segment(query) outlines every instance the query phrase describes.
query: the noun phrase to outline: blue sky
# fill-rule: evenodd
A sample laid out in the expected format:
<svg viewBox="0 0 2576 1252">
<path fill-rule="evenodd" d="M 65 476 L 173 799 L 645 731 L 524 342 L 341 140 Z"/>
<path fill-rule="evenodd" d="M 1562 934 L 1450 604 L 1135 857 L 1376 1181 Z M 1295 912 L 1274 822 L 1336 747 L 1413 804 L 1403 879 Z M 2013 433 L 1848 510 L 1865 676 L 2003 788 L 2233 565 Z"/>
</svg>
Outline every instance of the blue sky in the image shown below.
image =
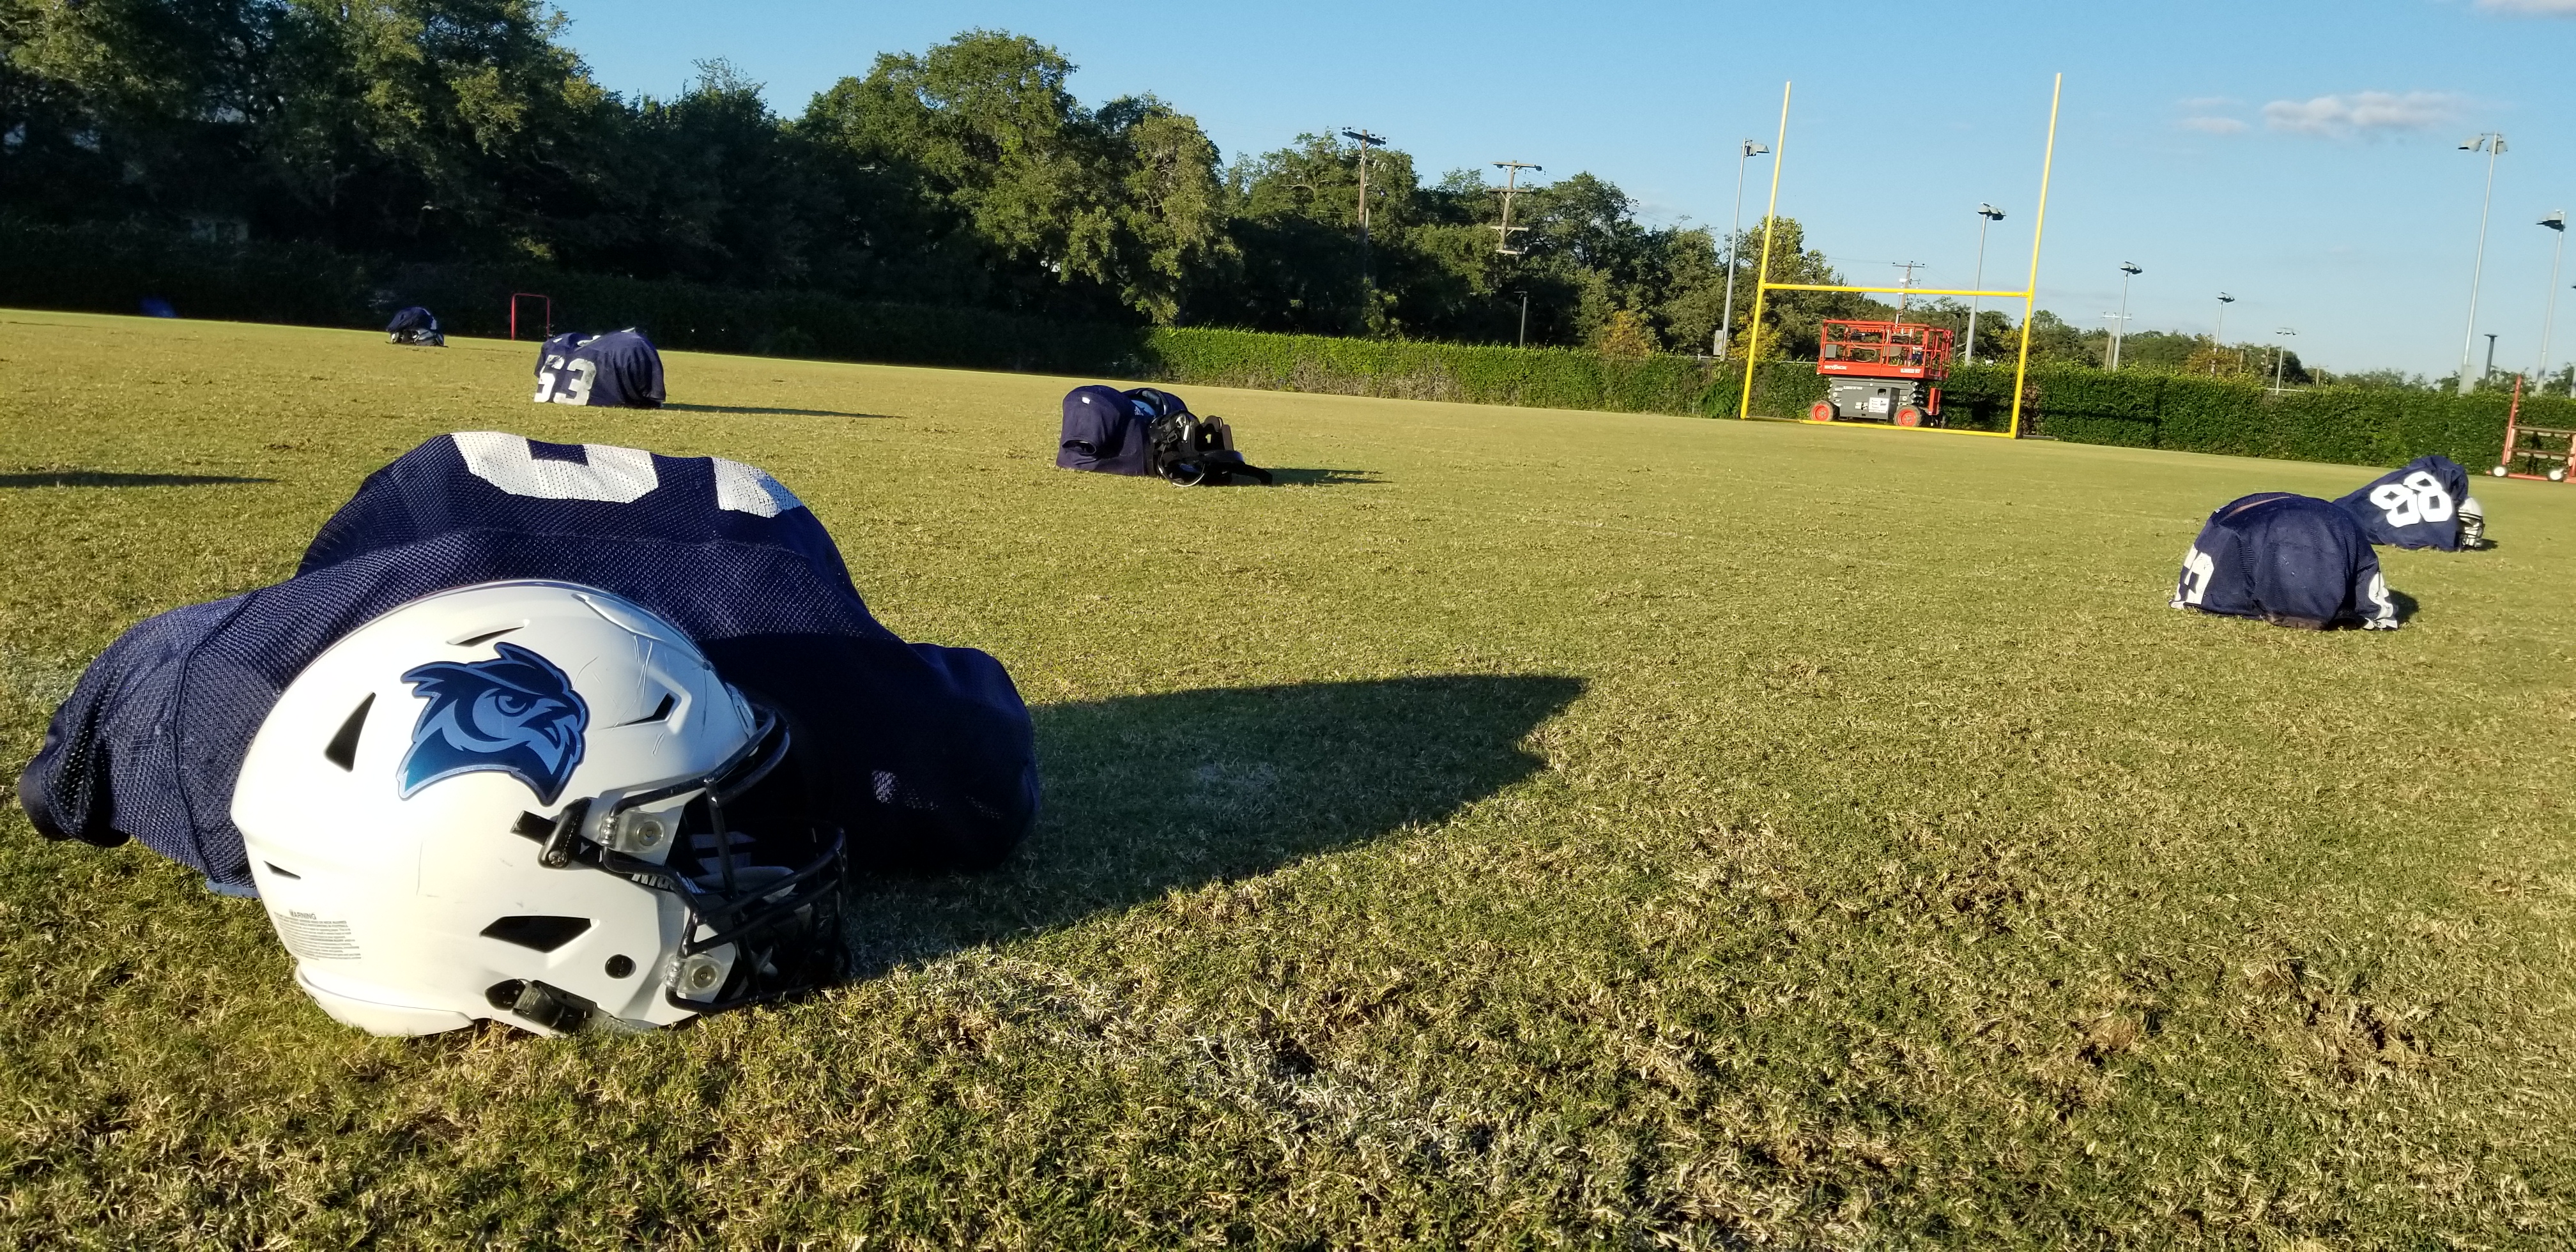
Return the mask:
<svg viewBox="0 0 2576 1252">
<path fill-rule="evenodd" d="M 1981 201 L 2007 210 L 1990 237 L 1986 285 L 2013 288 L 2026 268 L 2051 74 L 2067 76 L 2040 278 L 2041 305 L 2093 327 L 2119 306 L 2121 261 L 2143 267 L 2129 297 L 2134 329 L 2210 330 L 2223 289 L 2231 341 L 2293 327 L 2302 357 L 2335 368 L 2449 373 L 2461 357 L 2486 158 L 2456 148 L 2471 133 L 2502 130 L 2475 354 L 2497 332 L 2500 369 L 2536 364 L 2553 234 L 2535 224 L 2550 209 L 2576 210 L 2576 0 L 2273 0 L 2250 3 L 2046 4 L 1405 4 L 1322 0 L 1270 5 L 971 0 L 902 5 L 815 0 L 557 0 L 572 20 L 567 37 L 605 85 L 626 93 L 675 94 L 701 59 L 726 57 L 762 83 L 784 114 L 883 51 L 918 50 L 977 25 L 1028 34 L 1060 49 L 1080 67 L 1071 86 L 1088 103 L 1150 91 L 1195 117 L 1229 157 L 1286 145 L 1298 132 L 1365 124 L 1412 154 L 1425 174 L 1512 158 L 1543 163 L 1550 178 L 1588 169 L 1629 191 L 1652 221 L 1727 222 L 1739 138 L 1773 138 L 1783 80 L 1796 82 L 1780 202 L 1855 283 L 1893 280 L 1892 260 L 1926 261 L 1919 284 L 1970 285 Z M 2553 366 L 2576 354 L 2576 260 L 2563 273 Z M 1758 218 L 1767 167 L 1757 158 L 1746 189 L 1747 221 Z"/>
</svg>

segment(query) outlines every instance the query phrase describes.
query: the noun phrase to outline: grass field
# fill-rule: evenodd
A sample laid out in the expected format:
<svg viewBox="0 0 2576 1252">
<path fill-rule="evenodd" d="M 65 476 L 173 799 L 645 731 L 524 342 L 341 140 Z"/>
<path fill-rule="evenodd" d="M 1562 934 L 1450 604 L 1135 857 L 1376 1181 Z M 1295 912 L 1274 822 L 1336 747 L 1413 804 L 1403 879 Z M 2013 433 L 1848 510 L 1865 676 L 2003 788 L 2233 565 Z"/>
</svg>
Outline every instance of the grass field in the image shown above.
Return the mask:
<svg viewBox="0 0 2576 1252">
<path fill-rule="evenodd" d="M 2575 489 L 2482 481 L 2498 550 L 2381 555 L 2419 612 L 2395 634 L 2304 634 L 2166 609 L 2177 558 L 2210 507 L 2258 488 L 2338 495 L 2367 475 L 2342 467 L 1756 423 L 1194 390 L 1283 486 L 1191 492 L 1051 468 L 1059 379 L 673 354 L 670 408 L 648 413 L 529 405 L 526 344 L 396 351 L 366 333 L 0 312 L 0 727 L 12 776 L 86 660 L 141 616 L 278 580 L 362 475 L 430 434 L 476 428 L 740 458 L 776 471 L 834 532 L 871 607 L 906 637 L 992 650 L 1035 706 L 1049 807 L 1024 854 L 990 877 L 871 884 L 855 935 L 868 976 L 826 996 L 646 1037 L 545 1041 L 501 1029 L 376 1041 L 329 1022 L 298 990 L 260 911 L 139 850 L 44 844 L 11 803 L 0 834 L 0 1236 L 12 1246 L 1040 1246 L 2551 1247 L 2576 1239 Z"/>
</svg>

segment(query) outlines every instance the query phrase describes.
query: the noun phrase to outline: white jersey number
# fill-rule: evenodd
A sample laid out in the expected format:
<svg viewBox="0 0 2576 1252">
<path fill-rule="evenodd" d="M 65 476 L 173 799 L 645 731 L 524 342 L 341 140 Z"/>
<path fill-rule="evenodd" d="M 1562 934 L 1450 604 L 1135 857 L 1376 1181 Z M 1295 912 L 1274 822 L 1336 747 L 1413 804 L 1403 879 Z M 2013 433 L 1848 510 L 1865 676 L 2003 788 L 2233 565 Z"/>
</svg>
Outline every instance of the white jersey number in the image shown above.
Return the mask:
<svg viewBox="0 0 2576 1252">
<path fill-rule="evenodd" d="M 623 504 L 640 499 L 659 487 L 658 472 L 650 452 L 611 445 L 583 444 L 584 463 L 535 458 L 525 437 L 498 432 L 458 432 L 449 436 L 469 471 L 509 494 L 542 499 L 577 500 Z M 711 458 L 717 507 L 769 518 L 802 506 L 800 500 L 770 475 L 756 467 L 722 458 Z"/>
<path fill-rule="evenodd" d="M 2214 558 L 2194 547 L 2188 548 L 2184 558 L 2181 575 L 2171 607 L 2178 608 L 2201 605 L 2215 568 Z"/>
<path fill-rule="evenodd" d="M 2382 484 L 2371 491 L 2369 498 L 2372 504 L 2382 509 L 2390 527 L 2405 527 L 2419 522 L 2436 523 L 2451 521 L 2455 512 L 2455 502 L 2434 476 L 2427 471 L 2416 471 L 2398 483 Z"/>
<path fill-rule="evenodd" d="M 562 355 L 550 355 L 538 373 L 538 385 L 532 400 L 538 403 L 552 402 L 571 405 L 585 405 L 594 384 L 597 369 L 596 361 L 575 358 L 568 363 Z M 558 370 L 567 375 L 558 391 Z"/>
</svg>

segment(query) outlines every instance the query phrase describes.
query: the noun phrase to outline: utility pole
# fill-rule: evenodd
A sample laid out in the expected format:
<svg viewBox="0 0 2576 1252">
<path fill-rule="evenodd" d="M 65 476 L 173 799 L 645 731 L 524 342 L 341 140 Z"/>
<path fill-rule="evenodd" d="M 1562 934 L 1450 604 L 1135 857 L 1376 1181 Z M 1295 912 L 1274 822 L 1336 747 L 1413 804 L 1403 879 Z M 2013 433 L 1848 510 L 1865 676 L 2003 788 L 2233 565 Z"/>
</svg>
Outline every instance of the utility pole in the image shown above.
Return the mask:
<svg viewBox="0 0 2576 1252">
<path fill-rule="evenodd" d="M 2276 349 L 2276 358 L 2275 381 L 2272 391 L 2277 396 L 2283 389 L 2283 368 L 2285 344 L 2277 344 Z M 2282 328 L 2275 331 L 2276 336 L 2285 337 L 2295 337 L 2296 331 L 2289 328 Z"/>
<path fill-rule="evenodd" d="M 1914 270 L 1927 267 L 1929 263 L 1909 262 L 1890 262 L 1892 266 L 1904 269 L 1897 312 L 1897 322 L 1902 325 L 1908 301 L 1908 293 L 1906 289 L 1910 289 Z"/>
<path fill-rule="evenodd" d="M 2553 231 L 2557 237 L 2554 248 L 2539 359 L 2534 371 L 2535 394 L 2539 394 L 2537 388 L 2545 387 L 2548 375 L 2548 359 L 2554 327 L 2554 309 L 2566 231 L 2565 212 L 2561 209 L 2546 216 L 2538 224 Z"/>
<path fill-rule="evenodd" d="M 1358 174 L 1358 225 L 1361 248 L 1363 290 L 1371 306 L 1363 314 L 1374 313 L 1373 286 L 1371 263 L 1367 175 L 1371 145 L 1384 146 L 1385 139 L 1363 129 L 1346 129 L 1340 134 L 1359 143 Z"/>
<path fill-rule="evenodd" d="M 1980 219 L 1978 255 L 1975 278 L 1971 287 L 1982 291 L 1982 265 L 1986 244 L 1987 228 L 1992 222 L 2003 220 L 2005 212 L 1991 205 L 1982 203 L 1977 211 Z M 1974 365 L 1975 335 L 1982 297 L 1972 297 L 1972 312 L 1968 325 L 1965 364 Z"/>
<path fill-rule="evenodd" d="M 2235 302 L 2236 298 L 2223 291 L 2218 294 L 2218 315 L 2216 329 L 2213 334 L 2213 358 L 2210 375 L 2215 376 L 2215 352 L 2223 347 L 2223 328 L 2227 305 Z"/>
<path fill-rule="evenodd" d="M 1525 254 L 1526 249 L 1513 249 L 1510 245 L 1513 232 L 1526 231 L 1527 227 L 1516 227 L 1511 224 L 1512 205 L 1517 174 L 1524 169 L 1536 171 L 1543 170 L 1543 166 L 1515 161 L 1493 161 L 1494 167 L 1507 169 L 1507 186 L 1498 192 L 1502 197 L 1502 212 L 1501 225 L 1492 228 L 1498 230 L 1497 254 L 1517 257 Z"/>
<path fill-rule="evenodd" d="M 1520 309 L 1519 330 L 1516 346 L 1526 348 L 1526 330 L 1528 303 L 1528 294 L 1525 289 L 1517 293 L 1520 298 Z"/>
<path fill-rule="evenodd" d="M 1736 276 L 1739 260 L 1737 243 L 1740 237 L 1740 224 L 1745 164 L 1751 156 L 1769 154 L 1769 147 L 1751 139 L 1741 141 L 1735 204 L 1728 239 L 1727 277 L 1724 310 L 1712 355 L 1723 360 L 1731 340 L 1731 315 Z"/>
<path fill-rule="evenodd" d="M 2505 137 L 2499 132 L 2483 132 L 2458 145 L 2460 150 L 2487 152 L 2489 159 L 2473 273 L 2472 294 L 2464 337 L 2457 391 L 2465 396 L 2475 389 L 2469 373 L 2482 277 L 2483 251 L 2486 237 L 2496 158 L 2506 149 Z"/>
<path fill-rule="evenodd" d="M 2479 380 L 2482 384 L 2494 375 L 2494 357 L 2498 333 L 2486 333 L 2489 343 L 2486 355 L 2485 367 Z"/>
<path fill-rule="evenodd" d="M 2118 341 L 2128 315 L 2124 312 L 2105 311 L 2101 314 L 2106 324 L 2106 341 L 2104 357 L 2104 368 L 2108 370 L 2117 368 Z"/>
</svg>

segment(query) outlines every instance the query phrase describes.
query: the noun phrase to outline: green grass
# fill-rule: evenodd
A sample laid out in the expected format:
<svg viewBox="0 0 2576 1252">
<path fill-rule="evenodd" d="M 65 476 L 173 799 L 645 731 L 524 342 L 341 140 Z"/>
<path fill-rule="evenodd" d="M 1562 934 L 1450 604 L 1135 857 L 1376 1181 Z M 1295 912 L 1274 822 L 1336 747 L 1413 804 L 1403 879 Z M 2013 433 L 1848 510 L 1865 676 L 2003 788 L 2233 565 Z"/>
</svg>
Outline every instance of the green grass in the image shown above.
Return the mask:
<svg viewBox="0 0 2576 1252">
<path fill-rule="evenodd" d="M 43 844 L 11 805 L 0 826 L 0 1236 L 14 1246 L 1170 1246 L 1625 1245 L 1847 1247 L 2552 1247 L 2576 1236 L 2576 860 L 2568 837 L 2576 734 L 2576 489 L 2483 481 L 2497 551 L 2382 554 L 2421 612 L 2396 634 L 2304 634 L 2166 609 L 2177 557 L 2213 505 L 2257 488 L 2340 494 L 2352 468 L 1843 429 L 1190 389 L 1285 486 L 1196 492 L 1051 468 L 1059 379 L 672 354 L 673 408 L 653 413 L 529 406 L 525 344 L 400 352 L 363 333 L 0 312 L 0 732 L 13 770 L 87 658 L 145 614 L 275 581 L 364 473 L 430 434 L 467 427 L 734 457 L 770 467 L 831 527 L 874 610 L 906 637 L 990 649 L 1035 705 L 1048 812 L 1021 856 L 985 878 L 870 884 L 855 935 L 869 977 L 811 1000 L 636 1039 L 541 1040 L 499 1029 L 381 1042 L 332 1024 L 299 993 L 261 914 L 144 852 Z"/>
</svg>

